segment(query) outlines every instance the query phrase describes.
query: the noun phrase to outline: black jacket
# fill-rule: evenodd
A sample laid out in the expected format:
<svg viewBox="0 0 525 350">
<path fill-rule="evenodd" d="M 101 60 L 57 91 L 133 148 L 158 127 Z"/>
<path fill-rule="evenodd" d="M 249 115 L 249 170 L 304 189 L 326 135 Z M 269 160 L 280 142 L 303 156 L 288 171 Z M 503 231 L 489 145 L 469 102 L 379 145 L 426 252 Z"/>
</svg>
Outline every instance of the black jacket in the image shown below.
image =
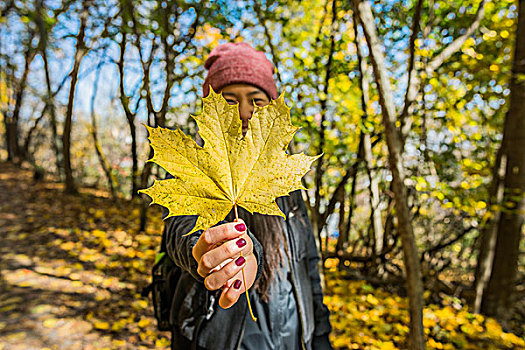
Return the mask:
<svg viewBox="0 0 525 350">
<path fill-rule="evenodd" d="M 173 335 L 174 349 L 178 348 L 176 343 L 180 341 L 182 349 L 190 343 L 196 348 L 233 350 L 239 347 L 246 319 L 249 315 L 246 298 L 241 297 L 235 305 L 225 310 L 218 305 L 218 294 L 207 290 L 203 284 L 203 279 L 197 272 L 197 263 L 192 255 L 192 250 L 202 232 L 200 230 L 188 236 L 182 237 L 192 229 L 196 221 L 196 216 L 178 216 L 167 219 L 166 226 L 166 246 L 169 256 L 183 271 L 175 293 L 171 313 L 171 318 L 174 325 Z M 300 191 L 295 191 L 289 196 L 277 198 L 277 203 L 286 216 L 284 228 L 291 257 L 291 275 L 301 324 L 303 349 L 329 349 L 328 336 L 331 330 L 328 308 L 323 304 L 323 297 L 318 268 L 319 257 L 307 210 Z M 254 243 L 254 253 L 257 258 L 259 275 L 263 265 L 262 246 L 248 229 L 249 235 Z"/>
</svg>

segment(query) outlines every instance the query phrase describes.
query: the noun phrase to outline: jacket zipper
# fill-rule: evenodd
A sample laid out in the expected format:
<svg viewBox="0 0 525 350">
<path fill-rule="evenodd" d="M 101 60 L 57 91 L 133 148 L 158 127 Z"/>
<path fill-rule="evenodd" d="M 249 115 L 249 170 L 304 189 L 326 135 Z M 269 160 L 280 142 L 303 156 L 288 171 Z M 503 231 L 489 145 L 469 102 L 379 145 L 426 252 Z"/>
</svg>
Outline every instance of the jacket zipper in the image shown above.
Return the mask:
<svg viewBox="0 0 525 350">
<path fill-rule="evenodd" d="M 244 315 L 241 330 L 241 331 L 238 338 L 237 343 L 237 347 L 236 345 L 235 349 L 239 350 L 241 346 L 242 342 L 242 339 L 244 335 L 246 319 L 247 312 L 245 310 Z"/>
</svg>

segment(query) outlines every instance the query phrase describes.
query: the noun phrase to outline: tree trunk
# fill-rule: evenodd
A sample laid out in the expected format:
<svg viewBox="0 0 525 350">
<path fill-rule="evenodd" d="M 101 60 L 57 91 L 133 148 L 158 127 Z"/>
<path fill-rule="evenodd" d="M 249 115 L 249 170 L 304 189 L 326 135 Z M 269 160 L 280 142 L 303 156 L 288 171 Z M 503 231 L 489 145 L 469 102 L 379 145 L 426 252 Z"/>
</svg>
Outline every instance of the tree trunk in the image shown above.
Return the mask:
<svg viewBox="0 0 525 350">
<path fill-rule="evenodd" d="M 351 191 L 349 196 L 348 211 L 348 216 L 345 222 L 344 229 L 340 232 L 337 243 L 336 247 L 336 251 L 342 251 L 346 250 L 348 241 L 349 239 L 352 222 L 353 212 L 355 201 L 355 196 L 357 184 L 358 166 L 360 162 L 360 158 L 354 163 L 355 167 L 352 176 Z"/>
<path fill-rule="evenodd" d="M 353 0 L 357 14 L 365 35 L 370 52 L 370 56 L 379 93 L 387 144 L 389 151 L 389 164 L 392 174 L 393 190 L 395 198 L 398 227 L 402 242 L 403 256 L 407 280 L 407 290 L 409 299 L 410 321 L 410 337 L 409 342 L 410 348 L 416 350 L 425 349 L 425 340 L 422 320 L 423 316 L 423 287 L 419 255 L 410 219 L 410 215 L 407 198 L 407 190 L 404 184 L 405 173 L 402 163 L 402 142 L 400 132 L 395 125 L 396 120 L 395 107 L 393 97 L 382 50 L 377 33 L 370 3 L 362 0 Z"/>
<path fill-rule="evenodd" d="M 376 255 L 380 255 L 384 247 L 383 248 L 384 235 L 382 222 L 381 211 L 379 208 L 380 202 L 379 187 L 375 172 L 372 168 L 373 166 L 372 161 L 373 159 L 370 134 L 366 133 L 363 140 L 364 146 L 364 158 L 369 180 L 369 185 L 371 213 L 370 216 L 374 233 L 374 250 Z"/>
<path fill-rule="evenodd" d="M 325 225 L 322 223 L 321 204 L 321 196 L 320 192 L 323 185 L 324 165 L 324 151 L 326 139 L 326 126 L 327 104 L 327 99 L 332 70 L 332 65 L 335 46 L 335 33 L 337 29 L 337 0 L 332 0 L 332 21 L 330 33 L 330 49 L 328 53 L 328 60 L 326 64 L 326 71 L 323 86 L 323 96 L 320 100 L 321 116 L 320 120 L 319 143 L 317 153 L 321 155 L 316 162 L 315 171 L 315 192 L 314 211 L 312 217 L 314 232 L 317 232 L 319 243 L 319 249 L 321 253 L 325 250 L 322 243 L 322 231 Z"/>
<path fill-rule="evenodd" d="M 509 110 L 506 115 L 503 134 L 502 146 L 502 157 L 506 157 L 506 163 L 504 183 L 504 194 L 497 234 L 493 265 L 491 275 L 482 302 L 482 311 L 486 314 L 504 321 L 510 318 L 514 294 L 518 263 L 519 247 L 523 224 L 525 217 L 525 103 L 525 55 L 525 42 L 523 38 L 525 34 L 525 0 L 520 0 L 513 71 L 510 84 L 511 93 Z"/>
<path fill-rule="evenodd" d="M 127 41 L 127 32 L 123 30 L 121 42 L 119 44 L 120 50 L 118 63 L 117 63 L 119 75 L 119 82 L 120 100 L 130 129 L 131 143 L 132 166 L 131 175 L 131 197 L 134 198 L 138 196 L 138 192 L 139 187 L 138 182 L 138 157 L 135 120 L 136 114 L 131 111 L 129 97 L 125 94 L 124 79 L 124 74 L 125 56 Z"/>
<path fill-rule="evenodd" d="M 80 25 L 79 32 L 76 37 L 76 41 L 73 67 L 70 74 L 71 80 L 67 107 L 63 133 L 62 137 L 63 155 L 65 178 L 65 189 L 66 193 L 76 194 L 77 190 L 73 175 L 71 163 L 71 153 L 70 155 L 71 142 L 72 116 L 73 112 L 76 87 L 81 62 L 86 53 L 86 49 L 84 41 L 89 5 L 87 0 L 83 0 L 82 3 L 82 9 L 80 15 Z"/>
<path fill-rule="evenodd" d="M 36 164 L 35 164 L 33 156 L 30 154 L 29 150 L 34 132 L 36 131 L 38 126 L 40 122 L 44 117 L 49 106 L 46 104 L 42 110 L 39 117 L 36 118 L 32 126 L 28 131 L 23 143 L 23 147 L 22 147 L 20 152 L 21 158 L 30 162 L 36 169 Z"/>
<path fill-rule="evenodd" d="M 346 222 L 345 223 L 346 211 L 346 192 L 344 187 L 339 196 L 339 209 L 338 232 L 338 237 L 336 245 L 336 253 L 340 252 L 344 253 L 348 240 L 348 235 L 344 235 Z"/>
<path fill-rule="evenodd" d="M 63 180 L 64 176 L 62 164 L 63 163 L 61 151 L 60 146 L 60 137 L 58 134 L 57 125 L 56 108 L 55 110 L 54 95 L 52 89 L 48 59 L 47 54 L 47 47 L 43 47 L 42 52 L 41 52 L 44 64 L 44 69 L 46 81 L 47 93 L 47 103 L 49 107 L 49 112 L 51 124 L 52 134 L 53 139 L 52 143 L 55 155 L 55 159 L 56 169 L 59 180 Z"/>
<path fill-rule="evenodd" d="M 37 23 L 39 30 L 40 40 L 39 45 L 39 49 L 44 65 L 44 74 L 45 74 L 47 94 L 46 99 L 46 105 L 48 109 L 50 117 L 52 133 L 52 144 L 55 155 L 55 160 L 56 170 L 59 180 L 62 181 L 63 179 L 62 163 L 60 147 L 60 141 L 57 130 L 57 122 L 54 97 L 56 93 L 53 93 L 47 52 L 48 38 L 52 28 L 47 28 L 45 21 L 46 15 L 44 7 L 43 0 L 38 0 L 36 3 L 38 14 L 37 19 Z M 58 92 L 60 88 L 56 90 Z"/>
<path fill-rule="evenodd" d="M 480 313 L 481 309 L 481 304 L 485 290 L 491 274 L 497 235 L 497 229 L 500 217 L 500 213 L 499 209 L 493 210 L 493 206 L 499 207 L 502 203 L 504 190 L 503 181 L 506 165 L 506 157 L 502 157 L 501 147 L 497 155 L 493 171 L 491 187 L 489 191 L 488 207 L 490 211 L 490 215 L 481 231 L 478 241 L 479 245 L 479 250 L 475 274 L 475 291 L 474 312 Z"/>
<path fill-rule="evenodd" d="M 23 101 L 27 79 L 29 74 L 31 64 L 37 51 L 32 46 L 33 34 L 28 41 L 27 47 L 24 53 L 24 68 L 15 90 L 15 105 L 12 113 L 8 114 L 5 119 L 6 133 L 6 142 L 8 154 L 8 161 L 18 163 L 22 161 L 22 152 L 19 142 L 20 139 L 19 124 L 20 113 Z"/>
<path fill-rule="evenodd" d="M 359 166 L 362 160 L 363 148 L 363 133 L 361 133 L 357 154 L 357 158 L 347 170 L 345 174 L 341 179 L 336 188 L 325 210 L 321 215 L 321 218 L 318 224 L 323 227 L 326 225 L 328 217 L 333 213 L 337 202 L 342 203 L 341 201 L 345 202 L 346 191 L 345 187 L 349 179 L 352 178 L 352 187 L 349 200 L 349 210 L 348 219 L 345 218 L 346 209 L 343 209 L 344 214 L 340 219 L 340 226 L 344 227 L 340 231 L 336 248 L 337 251 L 344 249 L 347 244 L 349 235 L 353 210 L 357 174 Z"/>
<path fill-rule="evenodd" d="M 95 102 L 98 89 L 98 84 L 100 76 L 100 68 L 98 68 L 96 74 L 93 90 L 93 94 L 91 100 L 90 108 L 91 112 L 91 133 L 96 153 L 100 164 L 106 177 L 113 199 L 118 206 L 119 206 L 118 198 L 115 187 L 115 180 L 111 171 L 110 165 L 108 163 L 103 153 L 102 148 L 98 139 L 97 130 L 96 116 L 95 111 Z"/>
<path fill-rule="evenodd" d="M 373 165 L 373 158 L 370 130 L 362 130 L 363 154 L 363 158 L 369 179 L 370 202 L 371 212 L 370 218 L 373 230 L 374 251 L 378 256 L 383 248 L 383 231 L 381 215 L 379 208 L 380 203 L 378 182 L 372 169 Z M 357 27 L 358 20 L 354 11 L 353 21 L 354 33 L 356 40 L 356 50 L 358 58 L 359 68 L 360 74 L 359 78 L 361 90 L 361 102 L 363 113 L 363 123 L 368 119 L 367 110 L 369 99 L 369 82 L 367 74 L 368 68 L 366 62 L 363 57 L 361 50 Z"/>
</svg>

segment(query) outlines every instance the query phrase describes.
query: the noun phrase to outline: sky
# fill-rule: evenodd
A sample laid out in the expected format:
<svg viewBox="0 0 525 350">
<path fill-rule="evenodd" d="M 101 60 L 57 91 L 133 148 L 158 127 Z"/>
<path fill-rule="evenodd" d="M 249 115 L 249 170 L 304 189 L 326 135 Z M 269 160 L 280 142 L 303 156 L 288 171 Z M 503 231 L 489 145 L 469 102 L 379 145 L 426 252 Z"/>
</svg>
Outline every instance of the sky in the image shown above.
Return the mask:
<svg viewBox="0 0 525 350">
<path fill-rule="evenodd" d="M 96 69 L 100 69 L 100 78 L 95 106 L 97 112 L 105 118 L 123 117 L 123 112 L 110 107 L 113 102 L 119 96 L 118 83 L 119 77 L 115 62 L 110 61 L 118 59 L 119 50 L 117 42 L 112 42 L 103 52 L 101 48 L 93 48 L 82 61 L 79 81 L 75 98 L 75 111 L 89 115 L 94 86 Z M 75 40 L 74 35 L 78 32 L 79 24 L 78 18 L 71 10 L 60 16 L 57 24 L 53 33 L 53 43 L 59 50 L 49 50 L 53 85 L 55 87 L 71 71 Z M 229 20 L 235 23 L 233 33 L 239 34 L 248 42 L 252 44 L 263 44 L 260 37 L 254 29 L 240 31 L 242 24 L 241 18 L 252 22 L 256 21 L 252 12 L 243 9 L 247 4 L 240 2 L 224 1 L 223 8 L 228 9 L 225 13 Z M 137 51 L 128 45 L 125 73 L 125 90 L 129 95 L 139 87 L 142 78 Z M 174 85 L 170 105 L 174 107 L 194 103 L 195 96 L 186 94 L 193 86 L 202 84 L 202 79 L 184 79 L 181 86 Z M 12 18 L 9 27 L 10 34 L 4 30 L 0 33 L 3 38 L 0 44 L 3 52 L 16 52 L 21 50 L 12 47 L 17 44 L 20 38 L 15 34 L 21 32 L 23 24 L 18 18 Z M 42 58 L 38 54 L 31 66 L 30 85 L 41 93 L 45 94 L 45 81 Z M 406 59 L 402 42 L 400 48 L 393 45 L 390 51 L 395 53 L 394 61 L 401 62 Z M 58 96 L 59 101 L 66 105 L 69 88 L 69 79 Z M 161 104 L 163 84 L 159 84 L 154 95 L 154 103 L 157 108 Z M 162 80 L 161 66 L 154 65 L 151 76 L 152 80 Z M 188 25 L 195 17 L 195 12 L 190 10 L 182 16 L 182 22 Z M 99 11 L 107 10 L 106 17 L 114 14 L 117 6 L 109 6 Z M 51 9 L 57 8 L 60 2 L 54 1 L 45 1 L 46 5 Z M 145 122 L 145 109 L 142 107 L 138 117 L 140 122 Z M 287 81 L 292 78 L 289 72 L 283 72 L 283 80 Z M 385 5 L 375 5 L 384 7 L 376 10 L 388 11 L 388 1 Z M 120 115 L 105 115 L 104 111 L 109 110 Z M 279 45 L 279 35 L 274 35 L 274 44 Z M 392 45 L 392 41 L 386 36 L 385 45 Z M 95 32 L 88 32 L 88 38 L 100 34 Z M 18 53 L 16 61 L 20 64 L 23 60 Z M 401 75 L 403 67 L 399 66 L 399 72 L 391 73 Z M 29 114 L 34 113 L 32 108 L 24 111 Z M 114 38 L 119 41 L 122 36 L 118 35 Z M 143 45 L 147 52 L 149 45 Z M 106 56 L 101 64 L 101 56 Z M 271 59 L 269 52 L 267 56 Z"/>
</svg>

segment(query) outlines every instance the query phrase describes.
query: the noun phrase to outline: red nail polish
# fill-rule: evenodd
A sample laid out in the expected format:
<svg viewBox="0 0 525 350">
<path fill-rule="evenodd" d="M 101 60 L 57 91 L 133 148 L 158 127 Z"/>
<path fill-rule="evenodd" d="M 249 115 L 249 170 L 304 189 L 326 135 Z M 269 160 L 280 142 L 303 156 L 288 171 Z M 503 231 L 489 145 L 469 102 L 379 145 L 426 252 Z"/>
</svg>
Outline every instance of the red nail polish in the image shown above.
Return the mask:
<svg viewBox="0 0 525 350">
<path fill-rule="evenodd" d="M 235 264 L 238 266 L 240 266 L 244 264 L 245 262 L 245 258 L 241 256 L 242 257 L 240 257 L 235 260 Z"/>
<path fill-rule="evenodd" d="M 234 226 L 236 230 L 240 232 L 244 232 L 246 229 L 246 227 L 244 223 L 240 223 Z"/>
<path fill-rule="evenodd" d="M 237 239 L 236 243 L 239 248 L 241 248 L 245 246 L 246 245 L 246 241 L 242 238 L 238 240 Z"/>
<path fill-rule="evenodd" d="M 239 289 L 241 286 L 241 282 L 238 278 L 234 283 L 233 287 L 236 289 Z"/>
</svg>

